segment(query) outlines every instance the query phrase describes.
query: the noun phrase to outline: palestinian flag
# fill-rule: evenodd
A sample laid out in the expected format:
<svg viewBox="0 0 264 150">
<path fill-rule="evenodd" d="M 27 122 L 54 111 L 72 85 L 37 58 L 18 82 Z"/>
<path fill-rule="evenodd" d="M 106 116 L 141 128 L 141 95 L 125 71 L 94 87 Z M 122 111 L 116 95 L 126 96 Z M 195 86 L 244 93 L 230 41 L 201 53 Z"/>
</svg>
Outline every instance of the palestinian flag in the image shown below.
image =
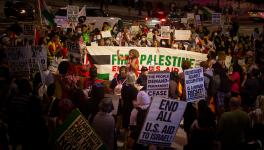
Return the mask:
<svg viewBox="0 0 264 150">
<path fill-rule="evenodd" d="M 55 17 L 49 9 L 47 5 L 46 4 L 45 0 L 37 0 L 37 7 L 39 11 L 40 11 L 42 16 L 41 17 L 43 16 L 47 21 L 48 23 L 48 25 L 53 26 L 55 24 L 54 19 Z"/>
<path fill-rule="evenodd" d="M 110 77 L 110 72 L 108 72 L 102 71 L 101 67 L 102 67 L 106 66 L 111 65 L 111 55 L 96 55 L 90 56 L 92 55 L 88 54 L 88 61 L 89 61 L 91 66 L 95 66 L 94 65 L 96 66 L 98 70 L 97 75 L 98 78 L 104 80 L 108 80 L 112 79 Z M 98 69 L 98 66 L 102 66 L 100 67 Z M 102 69 L 104 70 L 106 69 Z"/>
</svg>

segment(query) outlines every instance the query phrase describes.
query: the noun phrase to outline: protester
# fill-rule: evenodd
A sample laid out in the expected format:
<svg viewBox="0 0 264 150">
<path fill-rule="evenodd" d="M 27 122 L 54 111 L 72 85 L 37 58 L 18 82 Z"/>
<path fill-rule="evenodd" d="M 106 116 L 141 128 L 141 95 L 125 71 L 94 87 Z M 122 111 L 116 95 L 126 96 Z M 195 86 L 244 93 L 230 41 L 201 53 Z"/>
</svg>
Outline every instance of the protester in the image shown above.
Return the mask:
<svg viewBox="0 0 264 150">
<path fill-rule="evenodd" d="M 138 77 L 138 73 L 139 61 L 139 52 L 135 49 L 131 49 L 129 52 L 129 56 L 122 56 L 119 54 L 119 50 L 117 50 L 117 53 L 118 59 L 123 60 L 127 60 L 127 64 L 128 72 L 134 75 L 136 76 L 134 77 Z"/>
<path fill-rule="evenodd" d="M 112 110 L 112 100 L 109 98 L 103 98 L 100 103 L 99 106 L 99 111 L 95 116 L 93 121 L 92 126 L 95 131 L 101 138 L 104 144 L 106 144 L 107 148 L 107 149 L 112 150 L 114 149 L 114 145 L 115 127 L 115 122 L 114 118 L 110 113 Z"/>
<path fill-rule="evenodd" d="M 247 132 L 249 131 L 250 127 L 250 120 L 248 114 L 242 110 L 241 111 L 240 104 L 241 106 L 241 101 L 240 99 L 235 97 L 231 97 L 229 103 L 230 111 L 228 112 L 223 113 L 221 117 L 219 122 L 219 126 L 218 130 L 220 139 L 222 145 L 221 146 L 223 150 L 238 150 L 242 148 L 244 142 L 246 142 Z"/>
</svg>

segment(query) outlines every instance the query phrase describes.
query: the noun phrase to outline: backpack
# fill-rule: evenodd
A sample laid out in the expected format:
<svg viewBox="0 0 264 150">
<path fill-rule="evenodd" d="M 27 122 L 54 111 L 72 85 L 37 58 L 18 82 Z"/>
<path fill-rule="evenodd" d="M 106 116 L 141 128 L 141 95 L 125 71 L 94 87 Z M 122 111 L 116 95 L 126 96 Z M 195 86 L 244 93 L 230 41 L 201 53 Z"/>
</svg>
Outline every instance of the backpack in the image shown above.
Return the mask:
<svg viewBox="0 0 264 150">
<path fill-rule="evenodd" d="M 123 83 L 127 82 L 126 81 L 126 79 L 122 82 L 119 82 L 116 77 L 116 82 L 117 84 L 114 89 L 114 94 L 120 96 L 121 95 L 121 91 L 123 86 Z"/>
<path fill-rule="evenodd" d="M 220 80 L 219 77 L 220 79 L 219 75 L 215 75 L 211 76 L 209 74 L 205 73 L 204 72 L 204 76 L 210 79 L 209 80 L 208 88 L 206 89 L 208 98 L 215 96 L 215 94 L 216 94 L 219 87 L 219 85 L 216 80 Z"/>
</svg>

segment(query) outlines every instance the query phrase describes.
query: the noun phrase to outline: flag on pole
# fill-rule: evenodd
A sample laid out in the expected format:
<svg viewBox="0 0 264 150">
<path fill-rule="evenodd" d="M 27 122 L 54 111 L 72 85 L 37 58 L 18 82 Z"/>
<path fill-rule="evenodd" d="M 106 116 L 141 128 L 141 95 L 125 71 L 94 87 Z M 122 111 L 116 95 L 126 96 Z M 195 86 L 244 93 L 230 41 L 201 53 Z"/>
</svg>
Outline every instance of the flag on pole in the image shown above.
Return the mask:
<svg viewBox="0 0 264 150">
<path fill-rule="evenodd" d="M 86 16 L 86 5 L 84 5 L 80 11 L 79 10 L 78 17 L 85 16 Z"/>
<path fill-rule="evenodd" d="M 41 15 L 42 16 L 47 20 L 48 24 L 52 26 L 53 25 L 55 24 L 54 20 L 55 16 L 53 15 L 46 4 L 45 0 L 37 0 L 38 2 L 38 7 L 39 5 L 38 10 L 40 11 Z"/>
</svg>

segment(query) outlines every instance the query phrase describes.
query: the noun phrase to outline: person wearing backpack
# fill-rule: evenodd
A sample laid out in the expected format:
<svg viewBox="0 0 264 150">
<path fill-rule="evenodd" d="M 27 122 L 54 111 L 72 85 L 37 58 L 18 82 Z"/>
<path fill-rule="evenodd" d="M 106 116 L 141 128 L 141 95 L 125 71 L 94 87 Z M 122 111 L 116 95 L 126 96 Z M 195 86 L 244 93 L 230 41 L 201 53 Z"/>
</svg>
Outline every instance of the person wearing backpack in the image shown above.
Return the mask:
<svg viewBox="0 0 264 150">
<path fill-rule="evenodd" d="M 138 100 L 134 101 L 134 107 L 131 113 L 130 118 L 130 133 L 128 143 L 128 147 L 130 147 L 134 150 L 143 150 L 148 149 L 148 147 L 144 145 L 136 143 L 137 140 L 140 134 L 141 129 L 143 126 L 145 119 L 147 115 L 151 100 L 148 94 L 144 91 L 140 91 L 137 95 L 137 99 Z"/>
</svg>

